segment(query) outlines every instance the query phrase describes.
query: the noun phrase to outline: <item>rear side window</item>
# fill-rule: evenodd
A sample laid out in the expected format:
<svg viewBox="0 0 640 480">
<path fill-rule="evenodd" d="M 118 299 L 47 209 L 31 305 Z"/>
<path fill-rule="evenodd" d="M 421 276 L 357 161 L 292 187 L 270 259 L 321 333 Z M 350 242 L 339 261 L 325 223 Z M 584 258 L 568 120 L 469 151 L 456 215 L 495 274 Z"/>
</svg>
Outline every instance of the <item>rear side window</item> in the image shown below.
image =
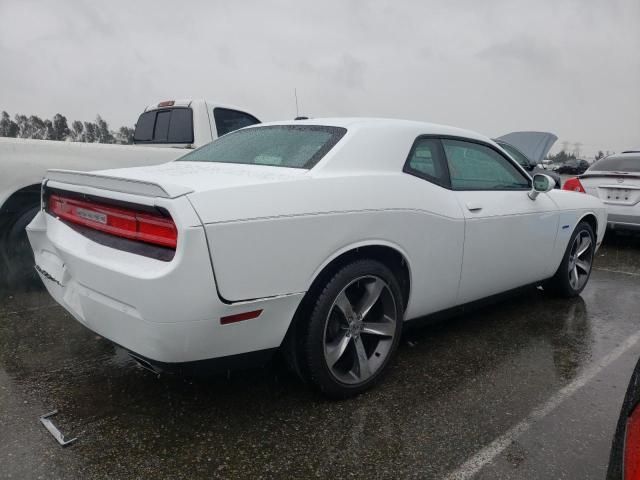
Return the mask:
<svg viewBox="0 0 640 480">
<path fill-rule="evenodd" d="M 218 136 L 222 136 L 226 134 L 244 127 L 260 123 L 260 121 L 251 115 L 246 113 L 235 110 L 223 108 L 214 108 L 213 112 Z"/>
<path fill-rule="evenodd" d="M 454 190 L 517 190 L 529 188 L 529 179 L 508 160 L 490 147 L 476 143 L 458 140 L 442 139 L 450 174 L 451 186 Z"/>
<path fill-rule="evenodd" d="M 177 161 L 193 161 L 261 165 L 310 169 L 345 135 L 346 129 L 338 127 L 307 125 L 278 125 L 272 126 L 258 127 L 235 131 L 216 140 L 182 157 Z"/>
<path fill-rule="evenodd" d="M 604 158 L 596 162 L 588 171 L 610 171 L 633 172 L 635 173 L 640 172 L 640 155 L 632 155 L 627 154 L 623 155 L 615 155 Z"/>
<path fill-rule="evenodd" d="M 442 186 L 448 187 L 449 185 L 444 156 L 439 139 L 429 138 L 418 138 L 414 143 L 411 149 L 409 156 L 405 165 L 404 171 L 424 179 Z"/>
<path fill-rule="evenodd" d="M 171 108 L 173 109 L 154 110 L 141 114 L 136 125 L 134 136 L 134 143 L 174 143 L 178 144 L 182 143 L 187 144 L 193 143 L 193 125 L 192 110 L 189 108 Z"/>
</svg>

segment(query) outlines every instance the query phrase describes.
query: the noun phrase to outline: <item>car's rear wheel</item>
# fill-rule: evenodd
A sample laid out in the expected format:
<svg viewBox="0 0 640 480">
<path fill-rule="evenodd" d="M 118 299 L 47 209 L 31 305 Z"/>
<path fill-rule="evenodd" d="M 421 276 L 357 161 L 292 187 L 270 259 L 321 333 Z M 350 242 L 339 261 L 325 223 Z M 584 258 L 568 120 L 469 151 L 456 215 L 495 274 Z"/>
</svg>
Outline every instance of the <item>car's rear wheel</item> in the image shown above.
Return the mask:
<svg viewBox="0 0 640 480">
<path fill-rule="evenodd" d="M 330 278 L 318 296 L 312 302 L 307 328 L 298 346 L 308 380 L 325 395 L 336 398 L 344 398 L 358 394 L 373 386 L 381 377 L 397 347 L 402 329 L 403 309 L 401 290 L 393 273 L 383 264 L 377 261 L 365 259 L 356 261 L 341 268 Z"/>
<path fill-rule="evenodd" d="M 573 297 L 579 295 L 585 287 L 589 279 L 591 274 L 595 250 L 595 236 L 592 227 L 586 222 L 580 222 L 574 231 L 571 237 L 560 267 L 554 276 L 545 286 L 545 288 L 561 296 L 568 297 Z"/>
</svg>

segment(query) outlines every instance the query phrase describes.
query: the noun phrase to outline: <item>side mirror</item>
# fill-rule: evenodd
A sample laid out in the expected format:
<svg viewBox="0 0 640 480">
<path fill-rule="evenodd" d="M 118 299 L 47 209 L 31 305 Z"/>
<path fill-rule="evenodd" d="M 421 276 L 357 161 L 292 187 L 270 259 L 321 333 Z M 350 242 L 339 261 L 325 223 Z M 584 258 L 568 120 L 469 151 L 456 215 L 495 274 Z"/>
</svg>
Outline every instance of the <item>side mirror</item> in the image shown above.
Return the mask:
<svg viewBox="0 0 640 480">
<path fill-rule="evenodd" d="M 555 186 L 555 180 L 549 176 L 545 174 L 535 174 L 533 177 L 532 188 L 528 195 L 532 199 L 530 200 L 535 200 L 540 193 L 545 193 L 551 191 Z"/>
</svg>

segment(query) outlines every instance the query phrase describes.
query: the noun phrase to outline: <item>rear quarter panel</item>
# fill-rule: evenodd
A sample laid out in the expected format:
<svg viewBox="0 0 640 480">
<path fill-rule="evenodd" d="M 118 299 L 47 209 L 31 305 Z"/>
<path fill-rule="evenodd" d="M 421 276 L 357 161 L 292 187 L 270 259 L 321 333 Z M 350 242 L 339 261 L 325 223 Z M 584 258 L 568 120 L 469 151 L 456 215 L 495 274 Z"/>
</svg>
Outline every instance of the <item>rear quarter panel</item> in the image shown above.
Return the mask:
<svg viewBox="0 0 640 480">
<path fill-rule="evenodd" d="M 450 191 L 403 173 L 389 174 L 314 178 L 221 191 L 204 192 L 188 195 L 205 226 L 219 292 L 224 299 L 234 301 L 306 291 L 322 268 L 343 252 L 365 245 L 384 245 L 394 248 L 406 258 L 411 274 L 411 296 L 405 318 L 422 315 L 455 305 L 461 265 L 464 229 L 461 209 Z"/>
</svg>

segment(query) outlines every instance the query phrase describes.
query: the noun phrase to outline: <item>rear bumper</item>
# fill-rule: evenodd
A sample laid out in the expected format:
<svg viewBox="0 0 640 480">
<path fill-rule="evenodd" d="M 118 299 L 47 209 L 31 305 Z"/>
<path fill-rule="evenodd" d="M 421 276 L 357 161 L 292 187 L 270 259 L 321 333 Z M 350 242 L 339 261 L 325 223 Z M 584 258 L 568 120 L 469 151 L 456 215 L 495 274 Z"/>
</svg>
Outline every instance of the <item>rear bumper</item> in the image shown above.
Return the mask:
<svg viewBox="0 0 640 480">
<path fill-rule="evenodd" d="M 40 212 L 26 230 L 35 255 L 36 268 L 49 293 L 80 322 L 93 331 L 145 359 L 166 364 L 200 361 L 276 348 L 281 344 L 301 297 L 302 293 L 228 304 L 222 302 L 218 296 L 203 227 L 190 227 L 181 232 L 176 256 L 169 263 L 108 247 L 92 241 L 46 213 Z M 225 325 L 220 322 L 220 317 L 262 309 L 258 318 Z"/>
<path fill-rule="evenodd" d="M 606 204 L 608 215 L 608 219 L 607 223 L 609 228 L 616 229 L 627 229 L 640 230 L 640 204 L 632 206 L 623 206 Z"/>
</svg>

